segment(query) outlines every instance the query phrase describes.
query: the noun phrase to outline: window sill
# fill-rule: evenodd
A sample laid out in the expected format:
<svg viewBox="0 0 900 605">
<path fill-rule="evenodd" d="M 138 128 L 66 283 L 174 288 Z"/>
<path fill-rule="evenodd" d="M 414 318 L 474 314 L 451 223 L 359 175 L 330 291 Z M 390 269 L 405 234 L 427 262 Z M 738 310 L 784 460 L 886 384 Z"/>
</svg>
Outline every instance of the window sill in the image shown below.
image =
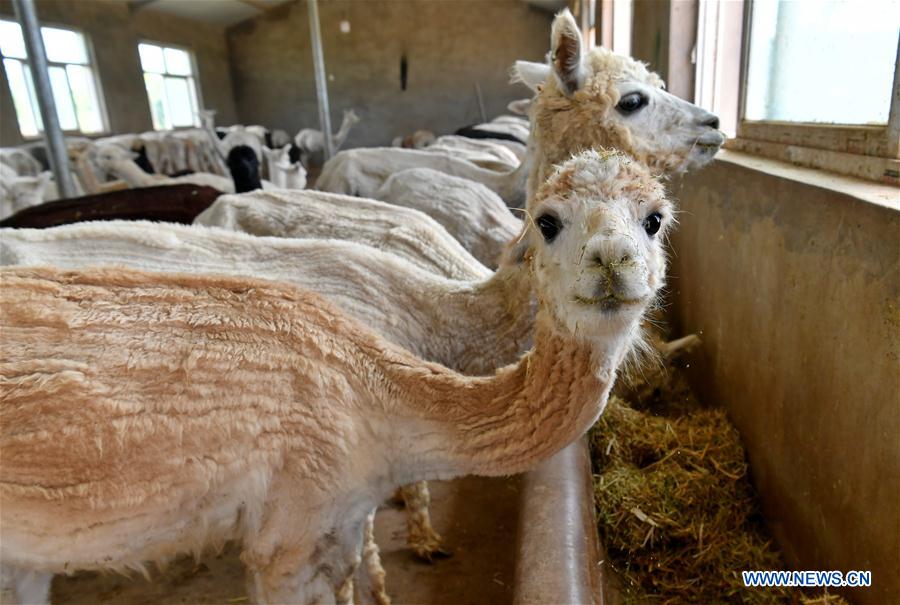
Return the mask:
<svg viewBox="0 0 900 605">
<path fill-rule="evenodd" d="M 782 178 L 841 193 L 883 207 L 900 211 L 900 188 L 892 185 L 865 180 L 816 168 L 795 165 L 791 163 L 741 151 L 731 149 L 721 150 L 716 156 L 716 161 L 729 163 Z"/>
<path fill-rule="evenodd" d="M 726 141 L 725 149 L 781 161 L 797 166 L 812 168 L 889 185 L 900 185 L 900 159 L 858 154 L 747 138 L 740 137 Z"/>
</svg>

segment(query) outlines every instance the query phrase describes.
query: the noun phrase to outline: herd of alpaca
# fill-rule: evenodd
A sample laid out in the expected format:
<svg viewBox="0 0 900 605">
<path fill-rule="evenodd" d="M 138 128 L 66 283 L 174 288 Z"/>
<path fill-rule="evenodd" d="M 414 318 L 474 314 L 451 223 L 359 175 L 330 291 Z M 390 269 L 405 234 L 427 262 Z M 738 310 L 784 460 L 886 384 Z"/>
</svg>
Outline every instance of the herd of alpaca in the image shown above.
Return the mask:
<svg viewBox="0 0 900 605">
<path fill-rule="evenodd" d="M 516 64 L 516 76 L 534 90 L 527 152 L 516 166 L 511 139 L 494 149 L 449 137 L 432 150 L 383 149 L 343 151 L 326 163 L 318 186 L 336 191 L 261 191 L 220 197 L 189 226 L 119 221 L 79 224 L 44 230 L 5 229 L 0 232 L 3 349 L 0 363 L 1 465 L 3 597 L 19 602 L 48 602 L 51 575 L 82 569 L 128 570 L 233 540 L 240 542 L 250 597 L 258 603 L 364 602 L 389 603 L 371 527 L 374 509 L 402 485 L 408 504 L 410 544 L 425 559 L 440 549 L 440 537 L 429 523 L 427 481 L 469 474 L 502 475 L 525 471 L 578 438 L 600 415 L 620 364 L 640 340 L 640 321 L 665 279 L 664 239 L 674 214 L 657 175 L 695 169 L 710 161 L 722 142 L 715 117 L 662 91 L 662 82 L 641 64 L 597 48 L 585 53 L 575 22 L 566 10 L 553 21 L 550 64 Z M 247 150 L 242 160 L 279 161 L 234 136 L 221 151 Z M 526 206 L 517 217 L 508 205 Z"/>
</svg>

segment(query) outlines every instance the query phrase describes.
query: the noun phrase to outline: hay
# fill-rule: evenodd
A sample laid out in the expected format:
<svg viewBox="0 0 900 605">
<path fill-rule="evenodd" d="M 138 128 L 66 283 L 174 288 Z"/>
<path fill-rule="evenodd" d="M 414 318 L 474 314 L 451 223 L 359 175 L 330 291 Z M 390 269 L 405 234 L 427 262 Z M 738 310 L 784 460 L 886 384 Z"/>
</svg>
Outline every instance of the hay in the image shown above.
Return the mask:
<svg viewBox="0 0 900 605">
<path fill-rule="evenodd" d="M 594 468 L 594 487 L 600 537 L 621 580 L 625 603 L 681 604 L 694 603 L 800 604 L 804 594 L 797 588 L 744 588 L 740 571 L 786 569 L 765 528 L 749 478 L 745 454 L 737 431 L 722 410 L 704 408 L 689 389 L 682 370 L 671 360 L 665 367 L 633 372 L 615 391 L 602 417 L 589 434 Z M 841 597 L 827 594 L 809 602 L 824 605 L 846 603 Z"/>
</svg>

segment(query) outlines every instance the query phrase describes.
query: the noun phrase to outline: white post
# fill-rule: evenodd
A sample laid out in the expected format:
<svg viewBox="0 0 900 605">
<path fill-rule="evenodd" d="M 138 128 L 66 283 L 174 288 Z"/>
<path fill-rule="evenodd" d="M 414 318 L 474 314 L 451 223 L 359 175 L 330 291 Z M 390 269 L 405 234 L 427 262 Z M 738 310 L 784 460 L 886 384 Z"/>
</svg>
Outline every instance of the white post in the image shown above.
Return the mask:
<svg viewBox="0 0 900 605">
<path fill-rule="evenodd" d="M 333 153 L 332 144 L 332 134 L 326 76 L 324 62 L 324 57 L 322 48 L 317 4 L 317 0 L 307 0 L 312 48 L 320 127 L 323 133 L 324 145 L 324 157 L 326 161 L 331 158 Z"/>
</svg>

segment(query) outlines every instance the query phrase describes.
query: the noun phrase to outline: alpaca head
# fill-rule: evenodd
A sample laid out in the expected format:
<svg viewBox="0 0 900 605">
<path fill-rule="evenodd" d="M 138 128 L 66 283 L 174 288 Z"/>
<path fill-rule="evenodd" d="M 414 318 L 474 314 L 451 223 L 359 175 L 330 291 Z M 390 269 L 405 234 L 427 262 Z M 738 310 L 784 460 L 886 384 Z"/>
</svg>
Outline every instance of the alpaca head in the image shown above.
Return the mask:
<svg viewBox="0 0 900 605">
<path fill-rule="evenodd" d="M 531 119 L 535 126 L 534 137 L 551 163 L 558 163 L 578 150 L 598 147 L 613 148 L 623 151 L 658 172 L 681 172 L 701 167 L 711 160 L 724 141 L 716 116 L 665 91 L 663 81 L 640 62 L 599 47 L 585 52 L 581 34 L 570 12 L 566 9 L 553 20 L 549 65 L 518 61 L 513 70 L 514 78 L 528 85 L 537 93 Z"/>
<path fill-rule="evenodd" d="M 113 173 L 117 164 L 122 161 L 133 161 L 137 159 L 138 154 L 127 150 L 115 144 L 101 144 L 92 146 L 88 158 L 96 169 L 98 177 L 105 179 Z"/>
<path fill-rule="evenodd" d="M 531 209 L 532 222 L 525 231 L 535 289 L 544 311 L 562 328 L 570 333 L 588 338 L 614 337 L 636 324 L 664 283 L 666 263 L 663 241 L 673 219 L 673 209 L 661 185 L 643 165 L 617 152 L 589 150 L 576 155 L 559 167 L 538 190 Z"/>
<path fill-rule="evenodd" d="M 255 151 L 250 147 L 246 145 L 236 145 L 230 149 L 226 162 L 235 185 L 235 193 L 242 193 L 256 190 L 262 188 L 260 177 L 260 163 Z"/>
<path fill-rule="evenodd" d="M 345 110 L 343 114 L 343 118 L 344 122 L 351 126 L 359 122 L 360 120 L 359 116 L 355 112 L 353 109 Z"/>
</svg>

